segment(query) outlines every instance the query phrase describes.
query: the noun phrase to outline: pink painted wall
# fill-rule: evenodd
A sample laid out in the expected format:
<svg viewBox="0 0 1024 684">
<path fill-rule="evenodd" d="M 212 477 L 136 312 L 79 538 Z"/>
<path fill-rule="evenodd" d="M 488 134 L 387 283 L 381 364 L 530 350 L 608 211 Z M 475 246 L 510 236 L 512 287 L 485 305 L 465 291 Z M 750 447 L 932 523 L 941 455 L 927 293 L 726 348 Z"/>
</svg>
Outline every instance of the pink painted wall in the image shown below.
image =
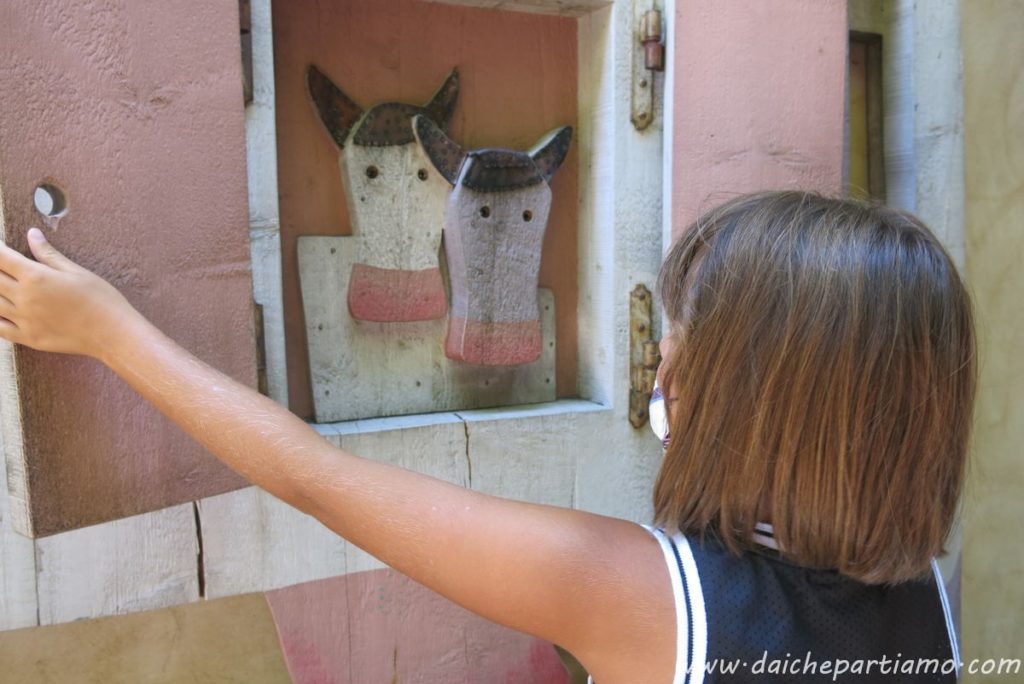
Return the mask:
<svg viewBox="0 0 1024 684">
<path fill-rule="evenodd" d="M 673 235 L 678 236 L 700 213 L 738 194 L 765 189 L 798 188 L 837 193 L 841 190 L 847 31 L 847 4 L 842 0 L 788 0 L 784 2 L 752 2 L 748 0 L 682 1 L 676 3 L 674 124 L 673 155 Z"/>
<path fill-rule="evenodd" d="M 42 223 L 31 202 L 35 185 L 50 178 L 69 194 L 70 212 L 55 228 L 41 226 L 57 249 L 114 283 L 145 316 L 200 358 L 246 384 L 256 386 L 246 185 L 244 116 L 241 84 L 237 2 L 199 3 L 176 0 L 154 3 L 6 0 L 0 4 L 0 186 L 6 242 L 27 255 L 26 229 Z M 44 534 L 106 521 L 237 488 L 242 482 L 104 367 L 92 360 L 16 348 L 32 502 L 37 533 Z"/>
<path fill-rule="evenodd" d="M 551 644 L 493 624 L 461 608 L 391 569 L 381 569 L 298 585 L 266 593 L 276 623 L 285 659 L 294 684 L 361 684 L 365 682 L 392 682 L 432 684 L 568 684 L 568 675 Z"/>
</svg>

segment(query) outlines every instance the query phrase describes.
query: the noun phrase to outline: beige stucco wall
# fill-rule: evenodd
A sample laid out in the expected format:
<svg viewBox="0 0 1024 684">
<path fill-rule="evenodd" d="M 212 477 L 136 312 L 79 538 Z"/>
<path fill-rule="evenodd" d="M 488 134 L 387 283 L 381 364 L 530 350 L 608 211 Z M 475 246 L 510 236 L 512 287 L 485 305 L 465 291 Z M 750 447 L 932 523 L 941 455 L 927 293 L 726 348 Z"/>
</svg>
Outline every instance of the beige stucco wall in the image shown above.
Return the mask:
<svg viewBox="0 0 1024 684">
<path fill-rule="evenodd" d="M 969 0 L 961 3 L 965 120 L 967 272 L 976 302 L 981 364 L 981 377 L 973 457 L 965 515 L 963 574 L 963 641 L 965 658 L 1024 658 L 1024 426 L 1024 237 L 1024 40 L 1024 11 L 1019 0 Z M 1024 672 L 1015 676 L 989 677 L 994 681 L 1024 681 Z M 984 675 L 966 673 L 964 681 L 988 681 Z"/>
</svg>

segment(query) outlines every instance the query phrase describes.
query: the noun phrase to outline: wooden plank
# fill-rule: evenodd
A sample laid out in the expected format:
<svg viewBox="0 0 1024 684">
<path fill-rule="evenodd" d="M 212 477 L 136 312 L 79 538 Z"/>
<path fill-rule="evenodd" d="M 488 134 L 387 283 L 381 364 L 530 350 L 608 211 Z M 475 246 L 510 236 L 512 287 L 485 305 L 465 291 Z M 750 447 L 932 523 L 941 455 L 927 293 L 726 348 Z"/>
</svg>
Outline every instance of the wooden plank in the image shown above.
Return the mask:
<svg viewBox="0 0 1024 684">
<path fill-rule="evenodd" d="M 475 364 L 512 366 L 535 361 L 543 351 L 536 293 L 543 241 L 553 197 L 547 182 L 566 158 L 573 130 L 566 126 L 551 132 L 528 152 L 504 149 L 485 149 L 466 152 L 430 121 L 418 116 L 415 123 L 417 138 L 436 170 L 455 186 L 448 198 L 444 221 L 445 248 L 452 299 L 445 349 L 447 358 Z"/>
<path fill-rule="evenodd" d="M 318 422 L 330 422 L 371 417 L 440 411 L 508 404 L 537 403 L 555 399 L 555 314 L 552 294 L 542 288 L 538 293 L 542 322 L 542 354 L 536 362 L 513 367 L 479 366 L 455 362 L 445 357 L 446 322 L 441 320 L 396 324 L 353 321 L 345 306 L 343 293 L 348 292 L 348 278 L 359 248 L 353 238 L 306 236 L 299 239 L 299 256 L 311 373 Z M 365 371 L 368 367 L 376 370 L 371 374 Z"/>
<path fill-rule="evenodd" d="M 612 0 L 425 0 L 429 2 L 492 9 L 556 15 L 560 16 L 577 17 L 587 14 L 607 5 L 611 4 Z"/>
<path fill-rule="evenodd" d="M 470 484 L 473 489 L 484 493 L 525 501 L 572 508 L 574 504 L 576 469 L 579 452 L 580 421 L 593 414 L 589 412 L 579 413 L 570 408 L 564 413 L 546 412 L 509 419 L 498 412 L 483 411 L 479 412 L 468 411 L 457 413 L 466 423 L 467 452 L 470 464 Z"/>
<path fill-rule="evenodd" d="M 673 190 L 673 213 L 678 219 L 674 229 L 677 236 L 703 212 L 739 194 L 765 189 L 802 188 L 834 193 L 842 190 L 842 148 L 845 104 L 844 85 L 848 39 L 846 1 L 837 0 L 785 3 L 770 8 L 738 0 L 709 3 L 676 2 L 674 49 L 674 94 L 677 116 L 673 147 L 677 182 Z"/>
<path fill-rule="evenodd" d="M 38 620 L 38 609 L 36 589 L 35 547 L 32 539 L 16 532 L 12 510 L 12 501 L 7 488 L 7 465 L 4 459 L 0 459 L 0 631 L 35 626 Z M 9 354 L 11 345 L 5 342 L 0 349 L 0 355 Z M 6 447 L 4 434 L 19 434 L 5 430 L 0 435 L 0 445 Z M 0 401 L 4 405 L 9 405 L 12 399 L 5 395 Z"/>
<path fill-rule="evenodd" d="M 42 684 L 123 684 L 192 682 L 205 683 L 285 684 L 291 682 L 279 645 L 274 620 L 263 595 L 255 594 L 235 598 L 131 615 L 0 634 L 0 656 L 4 682 Z"/>
<path fill-rule="evenodd" d="M 129 613 L 194 601 L 199 598 L 197 561 L 199 550 L 193 505 L 189 503 L 109 523 L 63 533 L 36 540 L 40 624 L 45 625 L 80 619 Z"/>
<path fill-rule="evenodd" d="M 347 542 L 313 518 L 302 513 L 255 486 L 246 489 L 202 500 L 198 503 L 203 541 L 205 588 L 208 599 L 252 591 L 264 591 L 341 575 L 358 570 L 382 567 L 379 562 Z M 468 482 L 465 448 L 465 431 L 459 418 L 452 414 L 431 414 L 426 416 L 358 421 L 346 424 L 315 426 L 333 444 L 359 454 L 461 484 Z"/>
<path fill-rule="evenodd" d="M 347 571 L 346 563 L 347 543 L 315 519 L 282 502 L 260 488 L 249 488 L 202 500 L 198 504 L 203 542 L 203 561 L 206 598 L 214 598 L 255 591 L 263 591 L 343 574 Z"/>
<path fill-rule="evenodd" d="M 333 440 L 348 452 L 404 468 L 464 486 L 470 483 L 470 468 L 466 445 L 466 432 L 462 421 L 452 413 L 436 416 L 408 418 L 406 426 L 394 430 L 395 422 L 391 420 L 374 420 L 358 421 L 339 427 L 338 434 Z M 347 547 L 347 569 L 349 573 L 381 568 L 383 563 L 352 544 Z"/>
<path fill-rule="evenodd" d="M 6 1 L 0 26 L 0 140 L 4 141 L 0 183 L 3 188 L 4 241 L 27 255 L 27 227 L 39 224 L 56 249 L 111 282 L 147 318 L 199 358 L 249 386 L 256 384 L 249 235 L 246 217 L 245 137 L 239 49 L 238 7 L 233 3 L 193 4 L 179 0 L 153 4 L 128 3 L 106 6 L 103 12 L 79 2 Z M 21 407 L 21 434 L 8 435 L 10 450 L 23 443 L 28 483 L 17 484 L 16 512 L 31 504 L 31 533 L 46 535 L 149 511 L 237 488 L 244 483 L 98 362 L 80 356 L 46 353 L 19 346 L 15 351 L 17 386 L 9 365 L 0 382 L 6 384 L 8 427 L 18 430 L 9 417 Z M 62 216 L 43 216 L 33 205 L 34 190 L 42 183 L 62 189 L 67 208 Z M 15 466 L 7 473 L 13 482 L 23 476 Z M 202 36 L 192 45 L 182 41 L 181 36 Z"/>
<path fill-rule="evenodd" d="M 380 569 L 269 592 L 267 598 L 279 631 L 282 647 L 294 684 L 358 684 L 364 682 L 539 682 L 546 684 L 568 684 L 568 675 L 552 645 L 480 618 L 391 569 Z"/>
<path fill-rule="evenodd" d="M 251 9 L 254 92 L 253 102 L 246 108 L 246 136 L 248 191 L 253 288 L 255 301 L 263 307 L 264 335 L 267 370 L 268 395 L 282 405 L 288 406 L 287 357 L 285 347 L 280 228 L 277 171 L 276 109 L 270 0 L 252 0 Z"/>
</svg>

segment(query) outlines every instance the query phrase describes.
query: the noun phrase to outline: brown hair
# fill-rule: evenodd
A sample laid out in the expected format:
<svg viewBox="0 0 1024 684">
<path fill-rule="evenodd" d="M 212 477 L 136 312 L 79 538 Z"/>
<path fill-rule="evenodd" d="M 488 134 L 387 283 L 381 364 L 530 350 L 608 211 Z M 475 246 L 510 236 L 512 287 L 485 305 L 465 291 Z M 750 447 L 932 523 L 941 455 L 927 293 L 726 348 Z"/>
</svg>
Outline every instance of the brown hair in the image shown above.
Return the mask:
<svg viewBox="0 0 1024 684">
<path fill-rule="evenodd" d="M 769 516 L 783 556 L 803 566 L 829 568 L 867 583 L 895 583 L 921 577 L 940 552 L 956 515 L 971 429 L 977 372 L 971 300 L 946 249 L 920 220 L 907 212 L 863 201 L 834 199 L 807 192 L 763 192 L 737 198 L 701 216 L 671 248 L 659 276 L 659 288 L 676 343 L 663 372 L 671 419 L 671 439 L 653 492 L 656 520 L 692 535 L 717 535 L 734 554 L 750 547 L 755 524 Z"/>
</svg>

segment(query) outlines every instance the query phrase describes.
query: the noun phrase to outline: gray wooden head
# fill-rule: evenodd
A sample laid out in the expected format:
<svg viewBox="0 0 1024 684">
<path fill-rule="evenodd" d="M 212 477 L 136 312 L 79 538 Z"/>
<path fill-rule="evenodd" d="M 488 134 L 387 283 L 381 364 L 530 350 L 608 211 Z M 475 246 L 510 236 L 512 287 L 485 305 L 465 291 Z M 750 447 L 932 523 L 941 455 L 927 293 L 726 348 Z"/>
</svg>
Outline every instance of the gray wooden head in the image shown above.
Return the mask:
<svg viewBox="0 0 1024 684">
<path fill-rule="evenodd" d="M 455 360 L 484 365 L 515 365 L 532 362 L 540 356 L 541 335 L 537 296 L 541 249 L 553 199 L 549 181 L 567 156 L 573 130 L 567 126 L 548 133 L 529 151 L 491 148 L 465 151 L 427 118 L 415 118 L 416 136 L 437 172 L 452 185 L 444 218 L 445 246 L 451 290 L 451 304 L 445 355 Z"/>
<path fill-rule="evenodd" d="M 453 185 L 461 184 L 471 189 L 483 192 L 495 192 L 512 191 L 540 183 L 547 183 L 564 161 L 570 146 L 572 135 L 572 127 L 564 126 L 549 132 L 531 150 L 523 151 L 500 148 L 486 148 L 464 151 L 460 145 L 449 138 L 441 128 L 425 117 L 416 117 L 414 126 L 417 138 L 434 167 Z"/>
</svg>

